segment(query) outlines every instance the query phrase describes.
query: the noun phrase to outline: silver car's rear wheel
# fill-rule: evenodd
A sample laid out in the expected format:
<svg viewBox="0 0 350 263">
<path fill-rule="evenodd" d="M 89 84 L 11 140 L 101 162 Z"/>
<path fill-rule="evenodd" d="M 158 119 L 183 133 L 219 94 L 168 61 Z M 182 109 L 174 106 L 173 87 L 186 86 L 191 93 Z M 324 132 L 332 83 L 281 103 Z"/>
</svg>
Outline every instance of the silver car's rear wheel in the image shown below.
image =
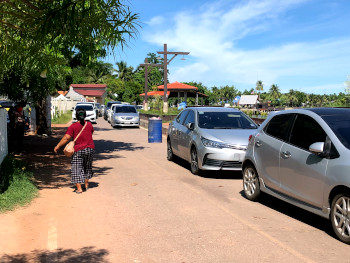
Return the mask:
<svg viewBox="0 0 350 263">
<path fill-rule="evenodd" d="M 192 147 L 191 152 L 191 171 L 193 174 L 197 175 L 199 174 L 198 159 L 197 151 L 195 147 Z"/>
<path fill-rule="evenodd" d="M 334 197 L 331 208 L 331 221 L 333 229 L 338 238 L 345 243 L 350 244 L 350 194 L 346 193 L 342 193 Z"/>
<path fill-rule="evenodd" d="M 260 195 L 260 189 L 259 178 L 256 170 L 254 166 L 250 165 L 248 165 L 244 168 L 243 175 L 243 186 L 245 195 L 249 200 L 254 201 L 258 200 L 258 199 Z"/>
</svg>

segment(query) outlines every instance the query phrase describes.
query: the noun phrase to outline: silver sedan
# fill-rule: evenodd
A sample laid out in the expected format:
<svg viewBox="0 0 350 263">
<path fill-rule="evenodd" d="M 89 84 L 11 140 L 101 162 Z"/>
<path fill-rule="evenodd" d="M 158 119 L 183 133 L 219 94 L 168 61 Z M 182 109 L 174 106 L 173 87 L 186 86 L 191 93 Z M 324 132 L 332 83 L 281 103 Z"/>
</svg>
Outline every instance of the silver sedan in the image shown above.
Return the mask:
<svg viewBox="0 0 350 263">
<path fill-rule="evenodd" d="M 136 109 L 135 106 L 131 105 L 120 104 L 116 104 L 115 106 L 114 104 L 113 112 L 111 112 L 111 116 L 110 121 L 112 127 L 139 127 L 139 114 Z"/>
<path fill-rule="evenodd" d="M 258 126 L 247 116 L 238 110 L 232 108 L 210 107 L 192 107 L 184 109 L 169 126 L 167 138 L 167 156 L 168 160 L 172 160 L 175 155 L 191 163 L 191 172 L 196 175 L 202 170 L 241 170 L 242 162 L 244 158 L 249 136 L 255 132 Z"/>
</svg>

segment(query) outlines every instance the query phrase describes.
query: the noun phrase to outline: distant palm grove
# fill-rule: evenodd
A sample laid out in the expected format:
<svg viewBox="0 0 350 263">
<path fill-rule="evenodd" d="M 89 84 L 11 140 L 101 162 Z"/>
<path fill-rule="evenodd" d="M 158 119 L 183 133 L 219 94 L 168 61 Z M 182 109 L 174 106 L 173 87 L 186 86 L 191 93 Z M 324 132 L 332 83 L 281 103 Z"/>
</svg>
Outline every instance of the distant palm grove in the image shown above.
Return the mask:
<svg viewBox="0 0 350 263">
<path fill-rule="evenodd" d="M 263 81 L 259 80 L 256 85 L 249 90 L 240 91 L 234 86 L 206 87 L 200 82 L 184 82 L 184 83 L 197 87 L 201 93 L 208 95 L 203 102 L 206 105 L 210 105 L 233 104 L 234 99 L 238 96 L 255 94 L 259 95 L 259 103 L 270 107 L 346 107 L 350 106 L 349 82 L 346 82 L 348 88 L 344 88 L 344 93 L 324 95 L 307 93 L 292 89 L 287 93 L 281 93 L 280 88 L 276 83 L 268 87 L 264 86 Z M 92 65 L 85 67 L 77 67 L 72 70 L 72 83 L 105 83 L 108 87 L 108 95 L 107 100 L 120 100 L 141 105 L 143 98 L 138 95 L 144 92 L 144 83 L 145 79 L 143 66 L 135 69 L 123 61 L 116 63 L 116 69 L 114 69 L 112 64 L 101 62 L 97 62 Z M 148 86 L 151 90 L 163 84 L 163 72 L 162 68 L 154 67 L 149 70 L 148 77 Z M 158 59 L 154 53 L 148 53 L 148 62 L 155 64 L 163 64 L 162 59 Z M 187 98 L 188 105 L 194 105 L 195 102 L 194 98 Z M 173 104 L 178 103 L 177 98 L 170 98 L 168 103 Z"/>
</svg>

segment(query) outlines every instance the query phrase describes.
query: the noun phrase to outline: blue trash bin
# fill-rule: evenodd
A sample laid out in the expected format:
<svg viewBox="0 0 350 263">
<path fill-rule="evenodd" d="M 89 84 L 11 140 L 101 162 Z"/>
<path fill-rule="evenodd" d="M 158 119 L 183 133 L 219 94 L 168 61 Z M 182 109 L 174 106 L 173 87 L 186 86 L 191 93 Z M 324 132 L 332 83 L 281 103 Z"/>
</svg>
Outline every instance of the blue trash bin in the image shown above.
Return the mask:
<svg viewBox="0 0 350 263">
<path fill-rule="evenodd" d="M 148 142 L 151 143 L 161 143 L 162 141 L 162 120 L 158 118 L 149 118 L 148 123 Z"/>
</svg>

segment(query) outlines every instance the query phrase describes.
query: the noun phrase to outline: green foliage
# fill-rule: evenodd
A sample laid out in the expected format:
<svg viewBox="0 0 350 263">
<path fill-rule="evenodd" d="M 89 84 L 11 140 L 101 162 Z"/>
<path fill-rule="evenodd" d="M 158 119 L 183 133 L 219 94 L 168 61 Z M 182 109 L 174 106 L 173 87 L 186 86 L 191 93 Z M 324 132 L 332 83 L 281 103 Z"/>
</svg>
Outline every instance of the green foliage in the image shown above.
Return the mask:
<svg viewBox="0 0 350 263">
<path fill-rule="evenodd" d="M 50 121 L 54 124 L 66 124 L 72 120 L 72 113 L 73 112 L 69 111 L 68 112 L 61 114 L 56 115 L 59 117 L 55 117 Z"/>
<path fill-rule="evenodd" d="M 25 205 L 29 203 L 37 194 L 38 190 L 32 181 L 32 173 L 26 170 L 26 168 L 21 161 L 17 160 L 10 156 L 7 156 L 2 163 L 0 167 L 0 212 L 11 210 L 16 207 L 20 205 Z"/>
</svg>

